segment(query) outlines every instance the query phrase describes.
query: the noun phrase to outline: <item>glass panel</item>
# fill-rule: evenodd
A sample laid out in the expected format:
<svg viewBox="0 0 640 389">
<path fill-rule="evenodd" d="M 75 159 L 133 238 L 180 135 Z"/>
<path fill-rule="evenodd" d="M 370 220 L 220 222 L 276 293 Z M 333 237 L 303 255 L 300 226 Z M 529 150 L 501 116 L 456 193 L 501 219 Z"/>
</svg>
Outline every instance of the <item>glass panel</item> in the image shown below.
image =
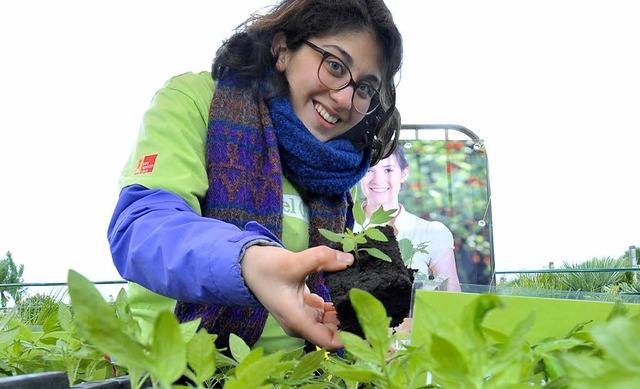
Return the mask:
<svg viewBox="0 0 640 389">
<path fill-rule="evenodd" d="M 405 125 L 401 134 L 401 144 L 410 169 L 409 174 L 398 195 L 398 200 L 405 210 L 425 220 L 442 222 L 452 232 L 454 239 L 454 252 L 459 281 L 466 284 L 495 285 L 494 262 L 492 239 L 492 225 L 487 157 L 484 145 L 473 133 L 463 127 L 452 125 Z M 357 199 L 361 202 L 365 200 L 360 187 Z M 418 242 L 412 242 L 415 247 Z"/>
</svg>

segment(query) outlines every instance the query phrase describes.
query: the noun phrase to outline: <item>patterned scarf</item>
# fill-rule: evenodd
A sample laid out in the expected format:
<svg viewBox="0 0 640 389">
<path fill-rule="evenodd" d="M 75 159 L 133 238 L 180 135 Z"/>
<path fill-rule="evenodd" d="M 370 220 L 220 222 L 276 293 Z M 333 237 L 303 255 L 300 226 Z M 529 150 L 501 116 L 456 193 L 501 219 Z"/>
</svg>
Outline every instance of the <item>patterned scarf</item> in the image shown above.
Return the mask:
<svg viewBox="0 0 640 389">
<path fill-rule="evenodd" d="M 366 174 L 370 160 L 370 152 L 357 150 L 345 136 L 323 143 L 316 139 L 296 116 L 288 99 L 284 97 L 273 98 L 267 103 L 261 98 L 257 98 L 254 90 L 244 83 L 227 79 L 220 79 L 211 103 L 207 139 L 207 167 L 209 186 L 203 206 L 203 216 L 224 220 L 243 229 L 248 221 L 257 221 L 281 239 L 282 233 L 283 207 L 282 178 L 283 174 L 297 187 L 310 209 L 309 238 L 310 247 L 328 243 L 318 232 L 319 227 L 339 232 L 354 225 L 349 209 L 354 205 L 349 190 Z M 216 347 L 228 347 L 229 333 L 235 333 L 251 346 L 258 340 L 264 327 L 268 312 L 262 307 L 255 308 L 211 305 L 177 302 L 175 313 L 181 322 L 202 318 L 201 324 L 209 333 L 218 335 Z M 329 294 L 321 274 L 311 274 L 307 282 L 309 289 L 329 302 Z"/>
</svg>

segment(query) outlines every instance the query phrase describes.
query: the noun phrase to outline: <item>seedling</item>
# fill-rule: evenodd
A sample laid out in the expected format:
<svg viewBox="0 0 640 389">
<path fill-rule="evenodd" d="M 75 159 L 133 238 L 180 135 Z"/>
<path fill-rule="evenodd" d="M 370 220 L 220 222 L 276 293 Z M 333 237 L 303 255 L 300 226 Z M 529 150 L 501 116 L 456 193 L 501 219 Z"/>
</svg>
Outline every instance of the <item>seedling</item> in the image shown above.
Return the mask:
<svg viewBox="0 0 640 389">
<path fill-rule="evenodd" d="M 359 252 L 365 251 L 373 257 L 381 259 L 387 262 L 392 262 L 391 258 L 386 254 L 377 248 L 358 247 L 370 240 L 384 242 L 388 241 L 387 237 L 378 229 L 374 227 L 378 225 L 383 225 L 392 219 L 391 215 L 395 213 L 397 209 L 384 210 L 382 206 L 375 211 L 371 216 L 367 223 L 366 216 L 360 204 L 356 202 L 353 209 L 354 222 L 362 227 L 361 232 L 355 233 L 348 227 L 344 233 L 337 233 L 324 229 L 319 229 L 319 232 L 326 238 L 333 242 L 341 244 L 343 252 L 353 252 L 357 260 Z"/>
<path fill-rule="evenodd" d="M 413 244 L 408 238 L 403 238 L 398 241 L 399 246 L 402 258 L 406 266 L 411 267 L 413 266 L 413 259 L 416 253 L 421 253 L 428 254 L 427 246 L 431 242 L 422 242 L 415 246 Z"/>
</svg>

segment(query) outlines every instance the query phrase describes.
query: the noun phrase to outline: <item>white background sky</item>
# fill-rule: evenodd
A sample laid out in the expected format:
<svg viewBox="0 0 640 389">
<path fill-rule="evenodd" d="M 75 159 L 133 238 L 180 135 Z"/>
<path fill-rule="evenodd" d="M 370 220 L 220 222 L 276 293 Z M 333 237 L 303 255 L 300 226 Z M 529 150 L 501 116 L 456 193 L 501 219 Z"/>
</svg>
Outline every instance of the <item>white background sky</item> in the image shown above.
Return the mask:
<svg viewBox="0 0 640 389">
<path fill-rule="evenodd" d="M 640 212 L 638 189 L 640 130 L 640 28 L 636 3 L 631 0 L 430 1 L 387 0 L 405 40 L 403 80 L 398 90 L 398 105 L 405 123 L 455 123 L 469 128 L 485 141 L 490 166 L 496 267 L 500 270 L 543 268 L 550 262 L 580 262 L 594 257 L 619 256 L 632 245 L 640 245 Z M 120 279 L 110 260 L 106 231 L 117 197 L 119 172 L 135 139 L 139 121 L 154 92 L 171 76 L 189 70 L 208 70 L 216 48 L 249 13 L 272 2 L 268 0 L 238 1 L 45 1 L 1 1 L 0 7 L 0 255 L 10 250 L 16 263 L 25 265 L 24 282 L 65 282 L 70 267 L 94 281 Z"/>
</svg>

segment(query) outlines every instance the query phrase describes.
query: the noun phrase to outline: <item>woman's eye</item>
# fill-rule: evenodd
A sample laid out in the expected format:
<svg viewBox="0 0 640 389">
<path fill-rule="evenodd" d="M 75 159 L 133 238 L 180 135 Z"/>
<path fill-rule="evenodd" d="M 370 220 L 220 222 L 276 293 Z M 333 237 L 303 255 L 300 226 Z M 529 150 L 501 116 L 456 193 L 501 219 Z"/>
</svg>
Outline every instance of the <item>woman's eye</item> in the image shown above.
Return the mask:
<svg viewBox="0 0 640 389">
<path fill-rule="evenodd" d="M 333 74 L 335 76 L 341 77 L 345 72 L 345 67 L 339 60 L 335 59 L 327 58 L 326 62 L 329 72 Z"/>
<path fill-rule="evenodd" d="M 375 89 L 370 85 L 366 83 L 359 83 L 357 87 L 357 92 L 360 97 L 365 98 L 371 98 L 375 92 Z"/>
</svg>

